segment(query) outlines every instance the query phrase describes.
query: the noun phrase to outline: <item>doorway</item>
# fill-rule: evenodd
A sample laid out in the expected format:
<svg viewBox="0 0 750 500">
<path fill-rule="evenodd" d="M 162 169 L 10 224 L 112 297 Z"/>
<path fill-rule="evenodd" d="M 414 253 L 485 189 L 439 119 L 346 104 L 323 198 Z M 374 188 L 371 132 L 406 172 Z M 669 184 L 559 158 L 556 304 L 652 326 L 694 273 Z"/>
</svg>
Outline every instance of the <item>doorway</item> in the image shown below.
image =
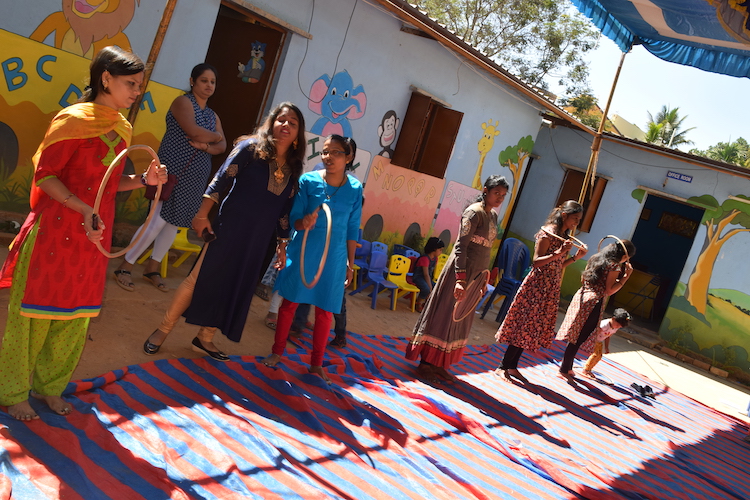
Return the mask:
<svg viewBox="0 0 750 500">
<path fill-rule="evenodd" d="M 276 75 L 281 49 L 286 36 L 286 31 L 261 18 L 221 5 L 205 61 L 217 68 L 217 91 L 210 101 L 210 106 L 220 118 L 228 145 L 227 154 L 231 149 L 231 145 L 237 137 L 252 133 L 261 119 Z M 213 170 L 217 171 L 227 155 L 218 155 L 213 158 Z"/>
<path fill-rule="evenodd" d="M 649 193 L 644 203 L 632 240 L 638 251 L 631 262 L 635 271 L 622 290 L 615 295 L 615 305 L 627 309 L 632 315 L 639 316 L 658 328 L 663 318 L 683 270 L 704 213 L 704 209 Z"/>
</svg>

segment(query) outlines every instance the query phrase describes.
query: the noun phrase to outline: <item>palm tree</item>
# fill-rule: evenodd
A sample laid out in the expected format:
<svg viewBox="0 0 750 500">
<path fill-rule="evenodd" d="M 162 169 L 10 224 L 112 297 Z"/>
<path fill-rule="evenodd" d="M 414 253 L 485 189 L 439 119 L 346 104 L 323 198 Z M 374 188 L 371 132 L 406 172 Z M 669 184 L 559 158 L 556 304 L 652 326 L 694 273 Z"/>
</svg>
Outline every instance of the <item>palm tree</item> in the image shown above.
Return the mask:
<svg viewBox="0 0 750 500">
<path fill-rule="evenodd" d="M 649 120 L 647 127 L 647 131 L 657 133 L 653 126 L 656 125 L 660 126 L 659 133 L 653 136 L 647 133 L 646 138 L 647 142 L 670 148 L 676 147 L 683 144 L 688 145 L 694 142 L 686 138 L 686 134 L 696 127 L 692 127 L 681 131 L 683 121 L 688 117 L 679 117 L 679 107 L 671 108 L 665 104 L 657 113 L 655 117 L 648 111 Z"/>
</svg>

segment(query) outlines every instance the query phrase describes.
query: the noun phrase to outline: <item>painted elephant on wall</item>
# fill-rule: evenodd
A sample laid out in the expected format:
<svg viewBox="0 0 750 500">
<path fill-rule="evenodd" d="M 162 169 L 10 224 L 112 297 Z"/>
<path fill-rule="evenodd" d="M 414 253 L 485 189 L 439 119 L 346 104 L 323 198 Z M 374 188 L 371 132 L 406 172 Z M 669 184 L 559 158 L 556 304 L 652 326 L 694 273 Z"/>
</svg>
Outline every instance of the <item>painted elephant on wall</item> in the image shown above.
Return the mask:
<svg viewBox="0 0 750 500">
<path fill-rule="evenodd" d="M 338 134 L 348 137 L 352 136 L 352 129 L 349 120 L 361 118 L 365 113 L 367 99 L 362 85 L 355 86 L 347 70 L 336 73 L 331 79 L 326 73 L 313 82 L 310 93 L 309 109 L 322 116 L 314 124 L 310 130 L 311 133 L 323 136 Z"/>
</svg>

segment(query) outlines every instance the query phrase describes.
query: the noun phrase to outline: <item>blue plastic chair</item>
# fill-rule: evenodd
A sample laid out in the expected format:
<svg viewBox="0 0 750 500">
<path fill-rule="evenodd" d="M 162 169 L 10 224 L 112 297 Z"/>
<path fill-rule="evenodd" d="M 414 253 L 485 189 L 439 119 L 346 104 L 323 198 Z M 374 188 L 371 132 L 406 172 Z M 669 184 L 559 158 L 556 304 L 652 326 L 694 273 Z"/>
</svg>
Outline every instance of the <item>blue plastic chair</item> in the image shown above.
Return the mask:
<svg viewBox="0 0 750 500">
<path fill-rule="evenodd" d="M 505 297 L 496 318 L 496 322 L 502 322 L 522 282 L 530 262 L 530 253 L 528 247 L 520 240 L 513 238 L 507 238 L 501 246 L 498 267 L 503 271 L 502 276 L 490 297 L 485 304 L 481 317 L 483 319 L 491 305 L 492 305 L 497 295 L 504 295 Z"/>
<path fill-rule="evenodd" d="M 372 299 L 371 308 L 376 309 L 378 294 L 385 289 L 391 290 L 391 302 L 395 302 L 395 294 L 399 286 L 385 279 L 386 266 L 388 257 L 386 253 L 374 250 L 376 251 L 372 251 L 367 272 L 363 274 L 362 282 L 357 289 L 349 293 L 349 295 L 354 295 L 363 291 L 371 286 L 373 287 L 371 294 Z"/>
<path fill-rule="evenodd" d="M 420 256 L 419 252 L 415 251 L 416 250 L 407 249 L 404 254 L 400 254 L 408 258 L 415 257 L 415 258 L 419 258 Z M 396 254 L 395 250 L 394 249 L 394 254 Z"/>
<path fill-rule="evenodd" d="M 370 241 L 360 239 L 358 242 L 361 246 L 357 247 L 355 251 L 355 256 L 353 269 L 354 271 L 353 282 L 355 290 L 358 282 L 358 277 L 366 272 L 369 267 L 369 260 L 372 246 Z"/>
<path fill-rule="evenodd" d="M 409 251 L 414 251 L 413 249 L 405 245 L 398 244 L 394 244 L 393 249 L 393 255 L 399 255 L 408 256 L 407 253 Z"/>
<path fill-rule="evenodd" d="M 387 257 L 388 253 L 388 247 L 389 246 L 384 243 L 377 241 L 373 241 L 371 244 L 371 251 L 374 252 L 376 251 L 384 253 Z"/>
</svg>

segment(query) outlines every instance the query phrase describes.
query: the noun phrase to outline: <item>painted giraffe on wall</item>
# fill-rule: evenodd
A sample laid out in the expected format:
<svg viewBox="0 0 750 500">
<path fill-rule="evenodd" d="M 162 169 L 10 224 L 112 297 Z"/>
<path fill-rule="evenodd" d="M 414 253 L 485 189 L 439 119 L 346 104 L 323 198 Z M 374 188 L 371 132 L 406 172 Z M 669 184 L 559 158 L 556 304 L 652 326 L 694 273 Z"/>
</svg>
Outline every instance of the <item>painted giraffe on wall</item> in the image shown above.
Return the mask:
<svg viewBox="0 0 750 500">
<path fill-rule="evenodd" d="M 495 120 L 494 126 L 491 119 L 486 123 L 482 123 L 482 127 L 484 132 L 478 143 L 478 149 L 480 156 L 475 176 L 472 183 L 472 187 L 479 190 L 483 188 L 482 172 L 485 159 L 487 155 L 494 145 L 495 138 L 500 132 L 496 129 L 499 122 Z"/>
</svg>

